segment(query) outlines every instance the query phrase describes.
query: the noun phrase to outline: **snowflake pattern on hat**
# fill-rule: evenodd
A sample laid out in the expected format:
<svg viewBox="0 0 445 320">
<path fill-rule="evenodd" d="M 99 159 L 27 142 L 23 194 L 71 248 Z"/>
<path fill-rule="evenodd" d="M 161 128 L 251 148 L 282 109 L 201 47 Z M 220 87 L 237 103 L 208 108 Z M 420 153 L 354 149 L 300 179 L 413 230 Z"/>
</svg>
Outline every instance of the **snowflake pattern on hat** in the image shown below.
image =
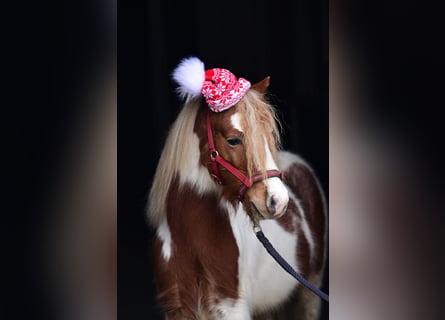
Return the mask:
<svg viewBox="0 0 445 320">
<path fill-rule="evenodd" d="M 240 101 L 251 85 L 249 81 L 243 78 L 237 79 L 229 70 L 216 68 L 205 71 L 205 80 L 201 92 L 205 99 L 210 109 L 215 112 L 220 112 L 228 109 Z"/>
</svg>

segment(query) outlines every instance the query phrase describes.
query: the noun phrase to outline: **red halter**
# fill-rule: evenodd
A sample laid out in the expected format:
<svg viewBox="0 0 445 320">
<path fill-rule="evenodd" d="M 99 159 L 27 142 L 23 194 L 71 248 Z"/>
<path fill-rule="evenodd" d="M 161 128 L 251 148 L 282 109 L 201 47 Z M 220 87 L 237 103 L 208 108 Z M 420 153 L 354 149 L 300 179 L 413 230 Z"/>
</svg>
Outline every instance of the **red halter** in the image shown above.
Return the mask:
<svg viewBox="0 0 445 320">
<path fill-rule="evenodd" d="M 209 149 L 211 162 L 211 175 L 220 185 L 222 182 L 217 165 L 218 163 L 225 168 L 231 173 L 239 180 L 244 184 L 240 187 L 238 194 L 238 199 L 241 201 L 247 189 L 251 187 L 255 183 L 264 180 L 263 176 L 260 174 L 254 176 L 250 179 L 244 174 L 219 155 L 214 143 L 213 136 L 210 119 L 210 109 L 207 115 L 207 132 L 209 145 Z M 280 171 L 276 170 L 267 170 L 267 178 L 277 177 L 284 180 L 284 175 Z"/>
</svg>

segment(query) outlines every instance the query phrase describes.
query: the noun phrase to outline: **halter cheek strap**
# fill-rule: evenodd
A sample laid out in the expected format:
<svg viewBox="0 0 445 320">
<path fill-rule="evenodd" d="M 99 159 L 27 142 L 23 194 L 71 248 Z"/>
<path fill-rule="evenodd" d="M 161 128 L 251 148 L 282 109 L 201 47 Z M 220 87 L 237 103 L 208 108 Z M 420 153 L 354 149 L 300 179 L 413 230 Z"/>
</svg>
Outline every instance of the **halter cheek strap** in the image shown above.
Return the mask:
<svg viewBox="0 0 445 320">
<path fill-rule="evenodd" d="M 220 184 L 222 184 L 221 176 L 220 176 L 217 164 L 219 164 L 225 168 L 239 180 L 243 183 L 238 193 L 238 199 L 241 201 L 247 189 L 251 187 L 255 183 L 264 180 L 263 176 L 260 174 L 254 176 L 250 179 L 244 174 L 219 155 L 219 153 L 216 148 L 214 142 L 210 119 L 210 109 L 207 114 L 207 132 L 209 147 L 211 172 L 211 176 Z M 284 180 L 284 175 L 280 171 L 276 170 L 267 170 L 267 178 L 277 177 Z"/>
</svg>

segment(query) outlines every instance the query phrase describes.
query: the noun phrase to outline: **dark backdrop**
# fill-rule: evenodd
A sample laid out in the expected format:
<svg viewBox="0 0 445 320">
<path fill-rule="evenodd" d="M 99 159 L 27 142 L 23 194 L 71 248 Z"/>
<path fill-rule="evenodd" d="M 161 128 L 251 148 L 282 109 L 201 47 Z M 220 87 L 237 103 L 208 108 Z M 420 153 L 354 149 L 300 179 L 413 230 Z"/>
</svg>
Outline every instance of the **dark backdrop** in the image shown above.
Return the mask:
<svg viewBox="0 0 445 320">
<path fill-rule="evenodd" d="M 195 55 L 205 62 L 206 68 L 221 67 L 231 70 L 235 75 L 246 78 L 253 83 L 271 75 L 270 100 L 277 106 L 284 130 L 284 147 L 303 156 L 314 168 L 326 193 L 328 189 L 328 2 L 308 0 L 288 1 L 228 1 L 224 2 L 194 1 L 118 1 L 118 314 L 120 319 L 161 319 L 156 304 L 150 255 L 153 232 L 146 223 L 144 210 L 147 195 L 168 128 L 175 119 L 181 104 L 174 91 L 175 87 L 170 76 L 173 69 L 183 57 Z M 328 291 L 328 278 L 326 273 L 324 289 Z M 328 318 L 326 305 L 323 311 L 323 319 Z"/>
</svg>

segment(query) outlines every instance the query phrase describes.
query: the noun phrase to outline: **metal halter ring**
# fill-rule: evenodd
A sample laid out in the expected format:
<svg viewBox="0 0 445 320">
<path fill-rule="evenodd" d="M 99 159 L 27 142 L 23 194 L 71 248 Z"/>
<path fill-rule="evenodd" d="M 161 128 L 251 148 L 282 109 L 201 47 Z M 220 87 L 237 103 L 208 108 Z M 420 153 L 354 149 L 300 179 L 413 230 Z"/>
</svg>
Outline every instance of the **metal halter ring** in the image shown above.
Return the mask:
<svg viewBox="0 0 445 320">
<path fill-rule="evenodd" d="M 210 153 L 210 157 L 213 161 L 217 158 L 219 154 L 217 150 L 213 151 Z"/>
</svg>

